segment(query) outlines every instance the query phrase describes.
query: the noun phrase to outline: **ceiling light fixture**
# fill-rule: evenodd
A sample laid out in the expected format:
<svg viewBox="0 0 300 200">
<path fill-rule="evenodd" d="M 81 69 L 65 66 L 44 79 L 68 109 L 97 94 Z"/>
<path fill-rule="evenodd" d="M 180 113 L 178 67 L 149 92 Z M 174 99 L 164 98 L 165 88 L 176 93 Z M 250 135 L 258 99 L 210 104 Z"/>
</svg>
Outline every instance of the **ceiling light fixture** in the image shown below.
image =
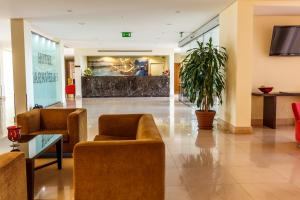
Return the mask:
<svg viewBox="0 0 300 200">
<path fill-rule="evenodd" d="M 170 23 L 165 24 L 168 26 L 169 26 L 173 25 Z"/>
<path fill-rule="evenodd" d="M 180 32 L 179 32 L 181 39 L 183 36 L 184 32 L 182 31 Z"/>
<path fill-rule="evenodd" d="M 152 52 L 152 50 L 98 50 L 98 52 L 127 52 L 125 53 L 132 52 L 132 53 L 136 52 L 140 53 L 141 52 Z"/>
<path fill-rule="evenodd" d="M 179 10 L 177 10 L 176 13 L 179 14 L 182 12 Z"/>
<path fill-rule="evenodd" d="M 70 9 L 68 9 L 67 12 L 69 13 L 74 12 Z"/>
<path fill-rule="evenodd" d="M 87 23 L 83 22 L 79 22 L 78 24 L 83 26 L 84 25 Z"/>
</svg>

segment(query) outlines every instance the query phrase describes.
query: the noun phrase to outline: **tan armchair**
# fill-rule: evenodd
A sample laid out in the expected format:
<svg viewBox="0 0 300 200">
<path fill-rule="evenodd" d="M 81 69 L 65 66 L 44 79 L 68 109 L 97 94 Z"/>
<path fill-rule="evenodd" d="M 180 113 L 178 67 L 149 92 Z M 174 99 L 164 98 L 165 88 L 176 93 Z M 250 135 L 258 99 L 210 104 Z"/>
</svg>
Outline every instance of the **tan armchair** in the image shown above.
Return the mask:
<svg viewBox="0 0 300 200">
<path fill-rule="evenodd" d="M 1 155 L 0 156 L 0 200 L 25 200 L 27 199 L 26 178 L 26 172 L 25 157 L 23 153 L 6 153 Z"/>
<path fill-rule="evenodd" d="M 86 109 L 62 109 L 36 109 L 17 115 L 17 124 L 22 127 L 20 132 L 23 134 L 29 134 L 33 135 L 42 134 L 63 134 L 64 141 L 63 152 L 73 152 L 74 145 L 80 141 L 86 141 L 87 137 L 87 114 Z M 51 151 L 55 151 L 55 148 L 49 150 Z"/>
<path fill-rule="evenodd" d="M 165 147 L 154 121 L 151 115 L 104 115 L 99 118 L 99 135 L 96 136 L 94 142 L 83 142 L 76 145 L 74 149 L 74 194 L 75 200 L 105 200 L 109 199 L 120 200 L 164 200 L 165 154 Z"/>
</svg>

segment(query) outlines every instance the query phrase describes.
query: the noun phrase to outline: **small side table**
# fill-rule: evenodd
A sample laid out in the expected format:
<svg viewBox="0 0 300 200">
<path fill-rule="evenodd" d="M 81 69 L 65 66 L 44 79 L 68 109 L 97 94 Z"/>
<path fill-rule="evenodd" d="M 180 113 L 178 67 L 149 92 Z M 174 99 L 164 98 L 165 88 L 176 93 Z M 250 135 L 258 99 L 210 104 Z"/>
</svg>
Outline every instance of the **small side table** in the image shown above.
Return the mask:
<svg viewBox="0 0 300 200">
<path fill-rule="evenodd" d="M 276 123 L 277 115 L 276 111 L 277 103 L 277 96 L 284 97 L 299 96 L 300 98 L 300 93 L 290 93 L 286 92 L 270 93 L 268 94 L 258 93 L 255 92 L 251 94 L 254 96 L 261 96 L 264 98 L 263 101 L 263 125 L 270 128 L 275 129 L 276 129 L 277 125 Z"/>
</svg>

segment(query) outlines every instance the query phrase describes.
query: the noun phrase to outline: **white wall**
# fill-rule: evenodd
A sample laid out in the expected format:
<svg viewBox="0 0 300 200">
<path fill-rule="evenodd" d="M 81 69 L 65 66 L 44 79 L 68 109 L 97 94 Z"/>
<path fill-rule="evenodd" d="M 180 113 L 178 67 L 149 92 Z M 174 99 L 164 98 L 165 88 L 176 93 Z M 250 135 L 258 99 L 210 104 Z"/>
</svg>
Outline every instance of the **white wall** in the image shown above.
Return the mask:
<svg viewBox="0 0 300 200">
<path fill-rule="evenodd" d="M 10 49 L 5 47 L 3 48 L 0 47 L 0 85 L 2 85 L 2 90 L 2 94 L 0 94 L 0 116 L 0 138 L 1 136 L 1 127 L 2 125 L 4 131 L 5 127 L 13 124 L 14 122 L 15 113 L 14 102 L 14 91 L 13 82 L 12 61 L 12 53 Z"/>
<path fill-rule="evenodd" d="M 4 97 L 3 90 L 3 63 L 2 54 L 2 50 L 0 47 L 0 138 L 4 136 L 5 124 L 5 109 L 3 95 Z"/>
</svg>

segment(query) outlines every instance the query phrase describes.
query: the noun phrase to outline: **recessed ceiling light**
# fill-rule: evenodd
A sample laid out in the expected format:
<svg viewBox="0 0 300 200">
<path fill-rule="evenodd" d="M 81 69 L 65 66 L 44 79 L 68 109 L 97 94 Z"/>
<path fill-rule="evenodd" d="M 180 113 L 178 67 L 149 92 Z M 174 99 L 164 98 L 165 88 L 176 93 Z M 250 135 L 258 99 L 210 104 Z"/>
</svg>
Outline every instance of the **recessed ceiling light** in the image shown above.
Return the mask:
<svg viewBox="0 0 300 200">
<path fill-rule="evenodd" d="M 83 22 L 79 22 L 78 24 L 83 26 L 84 25 L 87 23 Z"/>
</svg>

